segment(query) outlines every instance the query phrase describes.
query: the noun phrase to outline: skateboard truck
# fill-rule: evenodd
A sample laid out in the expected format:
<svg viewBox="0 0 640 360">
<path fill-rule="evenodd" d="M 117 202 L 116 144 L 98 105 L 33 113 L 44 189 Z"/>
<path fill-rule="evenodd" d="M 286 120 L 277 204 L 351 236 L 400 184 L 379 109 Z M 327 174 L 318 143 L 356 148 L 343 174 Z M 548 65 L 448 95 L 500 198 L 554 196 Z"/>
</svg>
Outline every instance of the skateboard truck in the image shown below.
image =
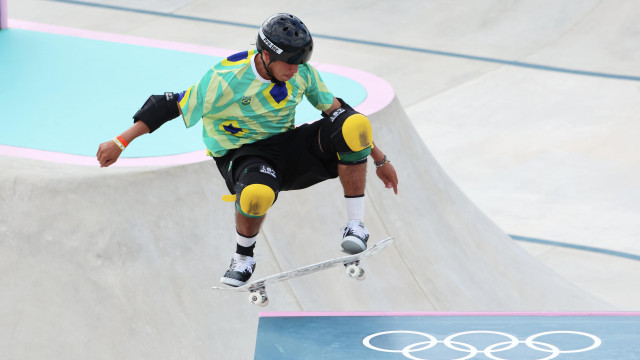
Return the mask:
<svg viewBox="0 0 640 360">
<path fill-rule="evenodd" d="M 254 304 L 263 307 L 267 306 L 269 302 L 269 299 L 266 293 L 266 288 L 263 282 L 260 284 L 256 284 L 248 289 L 250 292 L 249 297 L 249 301 Z"/>
<path fill-rule="evenodd" d="M 366 275 L 365 270 L 360 266 L 360 262 L 358 259 L 358 261 L 347 263 L 344 264 L 348 276 L 357 280 L 361 281 L 365 279 L 366 279 Z"/>
</svg>

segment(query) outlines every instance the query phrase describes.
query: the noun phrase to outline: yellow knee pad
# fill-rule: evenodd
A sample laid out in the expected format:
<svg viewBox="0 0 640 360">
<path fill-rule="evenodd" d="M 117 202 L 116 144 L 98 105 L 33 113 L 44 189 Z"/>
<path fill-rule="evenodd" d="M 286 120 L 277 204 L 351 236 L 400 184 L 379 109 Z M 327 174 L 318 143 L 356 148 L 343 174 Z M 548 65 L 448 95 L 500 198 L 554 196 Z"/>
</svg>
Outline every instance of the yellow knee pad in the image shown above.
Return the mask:
<svg viewBox="0 0 640 360">
<path fill-rule="evenodd" d="M 259 184 L 252 184 L 245 187 L 240 194 L 237 204 L 238 210 L 244 215 L 250 217 L 259 217 L 264 216 L 275 200 L 276 195 L 273 189 L 267 185 Z"/>
<path fill-rule="evenodd" d="M 342 126 L 342 135 L 346 144 L 351 151 L 346 153 L 344 152 L 338 154 L 341 161 L 356 161 L 366 157 L 370 154 L 373 142 L 372 139 L 372 128 L 369 119 L 365 116 L 359 113 L 354 113 L 345 120 Z"/>
</svg>

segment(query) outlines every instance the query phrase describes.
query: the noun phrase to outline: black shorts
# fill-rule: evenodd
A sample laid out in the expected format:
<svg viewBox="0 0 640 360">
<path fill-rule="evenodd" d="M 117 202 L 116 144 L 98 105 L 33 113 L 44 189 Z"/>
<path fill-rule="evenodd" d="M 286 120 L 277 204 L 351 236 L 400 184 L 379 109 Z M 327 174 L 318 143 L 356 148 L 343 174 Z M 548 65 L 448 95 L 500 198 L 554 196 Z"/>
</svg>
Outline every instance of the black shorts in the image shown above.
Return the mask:
<svg viewBox="0 0 640 360">
<path fill-rule="evenodd" d="M 318 135 L 321 128 L 327 129 L 331 122 L 327 117 L 312 123 L 304 124 L 294 129 L 241 147 L 230 151 L 223 156 L 214 158 L 218 168 L 225 181 L 230 193 L 235 194 L 235 183 L 237 179 L 237 172 L 243 168 L 242 163 L 253 162 L 258 158 L 267 162 L 275 171 L 280 191 L 303 189 L 328 179 L 332 179 L 338 177 L 338 160 L 336 154 L 327 154 L 321 150 L 318 141 Z"/>
</svg>

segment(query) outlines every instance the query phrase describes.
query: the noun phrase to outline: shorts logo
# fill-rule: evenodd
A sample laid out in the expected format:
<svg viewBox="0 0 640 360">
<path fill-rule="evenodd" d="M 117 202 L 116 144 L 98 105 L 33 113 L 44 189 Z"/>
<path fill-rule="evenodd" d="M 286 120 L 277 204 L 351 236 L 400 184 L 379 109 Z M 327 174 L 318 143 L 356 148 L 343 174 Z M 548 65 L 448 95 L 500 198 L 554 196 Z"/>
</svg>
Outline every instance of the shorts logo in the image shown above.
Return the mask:
<svg viewBox="0 0 640 360">
<path fill-rule="evenodd" d="M 345 112 L 346 110 L 342 108 L 337 108 L 330 116 L 331 123 L 332 122 L 334 122 L 337 117 Z"/>
<path fill-rule="evenodd" d="M 246 96 L 241 98 L 241 104 L 247 106 L 245 105 L 250 105 L 251 101 L 251 97 L 246 97 Z"/>
<path fill-rule="evenodd" d="M 263 165 L 261 165 L 260 170 L 260 172 L 271 176 L 274 178 L 276 178 L 276 174 L 274 170 L 271 168 L 267 166 Z"/>
</svg>

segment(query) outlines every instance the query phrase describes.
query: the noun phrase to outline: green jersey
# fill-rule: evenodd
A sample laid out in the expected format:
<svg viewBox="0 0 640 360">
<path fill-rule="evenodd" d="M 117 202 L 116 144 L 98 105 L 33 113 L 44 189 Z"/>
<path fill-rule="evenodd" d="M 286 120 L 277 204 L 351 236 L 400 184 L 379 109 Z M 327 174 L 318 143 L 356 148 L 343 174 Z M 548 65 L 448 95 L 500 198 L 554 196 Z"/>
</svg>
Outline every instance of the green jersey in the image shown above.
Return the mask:
<svg viewBox="0 0 640 360">
<path fill-rule="evenodd" d="M 327 88 L 316 69 L 308 64 L 299 65 L 298 72 L 288 81 L 277 84 L 262 78 L 257 72 L 253 59 L 258 50 L 252 50 L 233 55 L 223 60 L 208 71 L 198 83 L 179 95 L 179 103 L 186 127 L 191 127 L 203 119 L 203 140 L 211 155 L 218 157 L 225 155 L 228 151 L 294 128 L 295 109 L 305 96 L 314 107 L 321 111 L 329 109 L 333 102 L 333 95 Z"/>
</svg>

